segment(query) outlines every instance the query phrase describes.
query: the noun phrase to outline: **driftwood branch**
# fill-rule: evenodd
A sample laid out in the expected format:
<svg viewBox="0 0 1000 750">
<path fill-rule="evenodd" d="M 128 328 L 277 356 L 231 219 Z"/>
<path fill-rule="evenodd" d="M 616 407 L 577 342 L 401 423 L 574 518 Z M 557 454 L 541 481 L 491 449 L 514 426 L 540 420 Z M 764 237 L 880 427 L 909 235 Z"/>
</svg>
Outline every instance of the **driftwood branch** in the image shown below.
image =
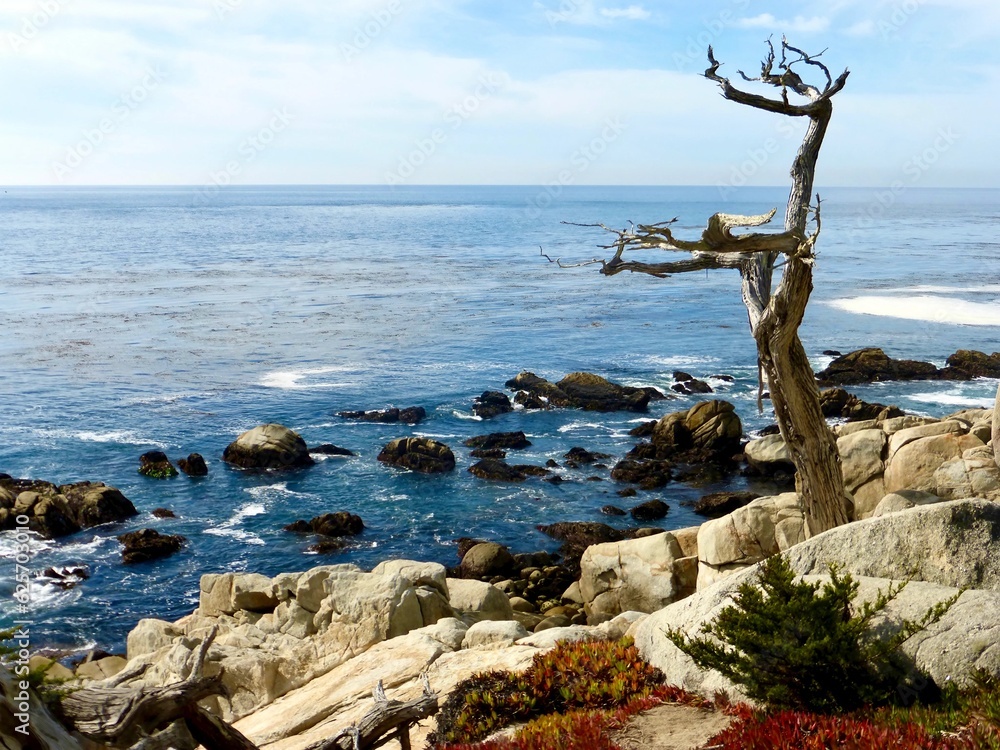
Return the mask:
<svg viewBox="0 0 1000 750">
<path fill-rule="evenodd" d="M 226 693 L 220 675 L 208 678 L 203 675 L 205 658 L 217 632 L 217 628 L 213 628 L 195 654 L 191 672 L 185 680 L 165 686 L 152 688 L 95 687 L 85 688 L 69 695 L 61 702 L 61 712 L 65 720 L 77 731 L 89 739 L 101 742 L 114 743 L 141 736 L 184 717 L 189 706 L 206 697 Z"/>
<path fill-rule="evenodd" d="M 379 747 L 393 739 L 397 739 L 404 750 L 410 748 L 409 731 L 411 725 L 436 713 L 439 707 L 437 695 L 430 690 L 428 681 L 424 678 L 424 691 L 420 697 L 406 702 L 387 700 L 379 682 L 375 692 L 375 706 L 359 720 L 357 724 L 343 730 L 333 737 L 310 745 L 306 750 L 368 750 Z"/>
</svg>

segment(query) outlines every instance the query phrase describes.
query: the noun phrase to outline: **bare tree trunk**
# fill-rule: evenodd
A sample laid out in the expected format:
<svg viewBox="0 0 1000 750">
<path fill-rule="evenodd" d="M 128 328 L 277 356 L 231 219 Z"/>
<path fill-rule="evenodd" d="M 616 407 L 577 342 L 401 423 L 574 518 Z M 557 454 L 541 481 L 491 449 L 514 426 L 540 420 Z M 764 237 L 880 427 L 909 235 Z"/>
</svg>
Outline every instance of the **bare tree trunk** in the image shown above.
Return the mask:
<svg viewBox="0 0 1000 750">
<path fill-rule="evenodd" d="M 718 72 L 721 65 L 709 46 L 706 78 L 719 84 L 724 98 L 739 104 L 786 116 L 808 118 L 809 126 L 791 169 L 792 184 L 782 233 L 732 233 L 733 228 L 763 226 L 776 212 L 755 216 L 713 215 L 699 241 L 683 241 L 672 236 L 671 221 L 616 230 L 599 223 L 595 225 L 618 235 L 616 243 L 602 247 L 617 250 L 610 260 L 599 258 L 576 265 L 601 264 L 601 273 L 609 276 L 628 271 L 664 277 L 677 273 L 724 268 L 739 268 L 742 281 L 742 294 L 757 347 L 760 369 L 767 380 L 778 424 L 797 471 L 796 488 L 802 500 L 809 534 L 816 534 L 847 522 L 849 517 L 840 460 L 835 440 L 822 415 L 815 377 L 797 332 L 812 291 L 813 249 L 821 227 L 819 198 L 815 210 L 816 231 L 808 232 L 816 164 L 832 113 L 832 97 L 844 88 L 849 74 L 846 70 L 835 80 L 817 55 L 808 54 L 782 40 L 780 59 L 771 41 L 759 77 L 751 78 L 740 72 L 743 79 L 773 86 L 781 91 L 780 100 L 737 88 Z M 652 263 L 625 260 L 624 252 L 638 249 L 690 252 L 689 260 Z M 797 65 L 821 72 L 826 81 L 820 87 L 806 83 L 796 70 Z M 786 259 L 778 288 L 772 291 L 774 265 L 779 257 Z M 790 92 L 808 100 L 801 105 L 789 102 Z"/>
<path fill-rule="evenodd" d="M 822 414 L 815 376 L 798 333 L 812 290 L 813 245 L 816 237 L 806 235 L 816 163 L 832 112 L 832 104 L 827 100 L 810 115 L 810 123 L 791 170 L 792 185 L 785 217 L 785 231 L 801 238 L 795 252 L 788 254 L 780 285 L 754 326 L 751 312 L 751 324 L 762 366 L 765 372 L 778 425 L 796 469 L 796 488 L 804 507 L 809 535 L 813 535 L 848 522 L 841 462 L 835 439 Z M 818 224 L 820 208 L 817 204 L 816 213 Z"/>
</svg>

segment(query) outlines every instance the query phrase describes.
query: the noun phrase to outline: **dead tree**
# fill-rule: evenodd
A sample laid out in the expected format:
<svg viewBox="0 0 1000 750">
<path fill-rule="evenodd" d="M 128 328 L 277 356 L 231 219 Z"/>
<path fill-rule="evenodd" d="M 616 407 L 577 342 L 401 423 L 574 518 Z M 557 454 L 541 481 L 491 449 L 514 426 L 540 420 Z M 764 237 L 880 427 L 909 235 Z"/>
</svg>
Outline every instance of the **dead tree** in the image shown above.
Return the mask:
<svg viewBox="0 0 1000 750">
<path fill-rule="evenodd" d="M 720 64 L 709 46 L 705 77 L 719 85 L 726 100 L 781 115 L 808 118 L 808 128 L 791 169 L 792 185 L 785 214 L 784 230 L 779 233 L 733 233 L 734 229 L 767 225 L 777 210 L 758 216 L 713 215 L 699 240 L 686 241 L 673 237 L 670 227 L 677 219 L 650 225 L 630 225 L 626 230 L 615 230 L 601 224 L 594 225 L 618 235 L 616 240 L 602 248 L 615 251 L 612 257 L 574 265 L 600 264 L 603 275 L 611 276 L 627 271 L 666 277 L 678 273 L 723 268 L 738 269 L 742 279 L 742 295 L 757 346 L 762 387 L 765 377 L 778 424 L 796 469 L 796 489 L 802 499 L 810 534 L 815 534 L 849 521 L 838 448 L 821 412 L 815 377 L 797 332 L 811 294 L 815 244 L 821 228 L 819 195 L 814 206 L 810 205 L 817 159 L 832 113 L 832 97 L 846 85 L 848 70 L 835 79 L 817 55 L 808 54 L 782 40 L 779 57 L 771 41 L 758 78 L 739 73 L 745 82 L 759 82 L 780 89 L 780 98 L 771 98 L 737 88 L 719 73 Z M 654 263 L 625 259 L 626 251 L 649 249 L 690 252 L 688 259 Z M 798 73 L 804 67 L 822 75 L 821 85 L 808 85 Z M 772 289 L 772 278 L 778 260 L 783 259 L 781 281 Z M 790 94 L 805 100 L 792 103 Z M 810 232 L 810 215 L 815 221 Z"/>
</svg>

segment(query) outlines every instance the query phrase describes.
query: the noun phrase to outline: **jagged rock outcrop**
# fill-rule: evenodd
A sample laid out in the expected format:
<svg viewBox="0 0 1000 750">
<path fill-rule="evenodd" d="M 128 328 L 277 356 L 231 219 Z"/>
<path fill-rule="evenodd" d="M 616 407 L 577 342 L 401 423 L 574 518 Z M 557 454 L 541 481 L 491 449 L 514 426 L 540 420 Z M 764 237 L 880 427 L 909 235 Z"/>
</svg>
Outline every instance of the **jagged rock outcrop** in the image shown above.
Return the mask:
<svg viewBox="0 0 1000 750">
<path fill-rule="evenodd" d="M 571 373 L 558 382 L 554 384 L 530 372 L 523 372 L 505 383 L 506 388 L 531 394 L 548 406 L 577 408 L 601 412 L 622 411 L 645 412 L 650 401 L 666 398 L 663 394 L 653 388 L 639 388 L 623 386 L 591 373 Z"/>
<path fill-rule="evenodd" d="M 426 410 L 422 407 L 416 406 L 401 409 L 395 407 L 379 410 L 342 411 L 337 413 L 341 418 L 374 423 L 391 424 L 401 423 L 415 425 L 426 419 Z"/>
<path fill-rule="evenodd" d="M 377 456 L 377 460 L 383 463 L 421 473 L 432 474 L 452 471 L 456 465 L 454 453 L 447 445 L 431 439 L 411 437 L 394 440 L 387 444 Z"/>
<path fill-rule="evenodd" d="M 18 524 L 17 517 L 27 517 L 29 529 L 49 538 L 66 536 L 90 527 L 124 520 L 139 514 L 134 505 L 117 489 L 98 482 L 82 482 L 58 486 L 44 481 L 8 478 L 0 480 L 0 529 L 14 529 Z"/>
</svg>

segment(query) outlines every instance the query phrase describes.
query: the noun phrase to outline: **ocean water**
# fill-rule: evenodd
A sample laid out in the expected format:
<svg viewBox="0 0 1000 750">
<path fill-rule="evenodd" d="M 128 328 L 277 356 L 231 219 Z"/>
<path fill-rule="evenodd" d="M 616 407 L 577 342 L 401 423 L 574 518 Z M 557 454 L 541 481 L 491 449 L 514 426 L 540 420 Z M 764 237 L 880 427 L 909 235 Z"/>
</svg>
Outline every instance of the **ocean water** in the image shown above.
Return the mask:
<svg viewBox="0 0 1000 750">
<path fill-rule="evenodd" d="M 339 561 L 369 566 L 396 556 L 456 563 L 455 537 L 480 536 L 509 544 L 515 552 L 556 548 L 534 526 L 562 519 L 627 524 L 598 513 L 603 504 L 629 505 L 603 470 L 562 472 L 568 481 L 493 484 L 472 478 L 464 438 L 493 431 L 524 430 L 534 445 L 511 459 L 542 464 L 576 445 L 621 456 L 635 443 L 626 433 L 639 421 L 690 406 L 692 397 L 653 404 L 649 416 L 557 410 L 478 420 L 471 415 L 472 398 L 526 369 L 551 379 L 583 369 L 629 384 L 668 387 L 677 368 L 709 380 L 738 410 L 749 433 L 774 421 L 755 409 L 755 357 L 735 272 L 689 274 L 662 280 L 640 275 L 600 276 L 595 266 L 561 270 L 539 253 L 575 262 L 601 256 L 602 232 L 559 222 L 652 222 L 679 216 L 678 234 L 697 234 L 712 212 L 759 213 L 785 204 L 785 189 L 567 187 L 554 197 L 535 187 L 282 187 L 229 189 L 210 196 L 189 188 L 93 189 L 7 188 L 0 196 L 0 472 L 61 483 L 91 479 L 118 486 L 141 512 L 126 524 L 96 528 L 57 542 L 35 541 L 35 570 L 54 564 L 87 564 L 92 577 L 72 590 L 37 587 L 28 613 L 38 646 L 123 648 L 125 635 L 141 617 L 178 618 L 196 606 L 200 574 L 230 570 L 275 574 Z M 817 369 L 830 360 L 820 352 L 880 345 L 891 355 L 942 362 L 958 348 L 1000 351 L 1000 251 L 994 235 L 1000 216 L 1000 190 L 909 190 L 900 194 L 841 189 L 826 192 L 813 298 L 800 334 Z M 243 430 L 272 420 L 295 428 L 310 445 L 331 442 L 357 451 L 357 458 L 332 458 L 290 474 L 249 474 L 227 468 L 219 459 L 225 446 Z M 853 389 L 859 396 L 934 416 L 992 403 L 997 381 L 878 384 Z M 390 470 L 374 460 L 385 441 L 412 434 L 433 437 L 455 447 L 459 468 L 447 476 L 426 477 Z M 368 528 L 348 549 L 332 557 L 305 554 L 311 540 L 281 531 L 292 520 L 341 509 L 361 514 Z M 123 567 L 115 535 L 145 526 L 188 538 L 184 552 L 156 563 Z M 156 481 L 137 475 L 138 455 L 156 447 L 175 459 L 199 451 L 209 462 L 210 476 Z M 390 406 L 425 406 L 429 419 L 417 426 L 359 424 L 338 419 L 336 411 Z M 672 485 L 634 500 L 661 497 L 672 507 L 663 525 L 675 529 L 700 521 L 681 503 L 723 486 Z M 0 621 L 14 618 L 14 539 L 0 536 Z M 149 513 L 170 507 L 180 518 L 160 521 Z"/>
</svg>

